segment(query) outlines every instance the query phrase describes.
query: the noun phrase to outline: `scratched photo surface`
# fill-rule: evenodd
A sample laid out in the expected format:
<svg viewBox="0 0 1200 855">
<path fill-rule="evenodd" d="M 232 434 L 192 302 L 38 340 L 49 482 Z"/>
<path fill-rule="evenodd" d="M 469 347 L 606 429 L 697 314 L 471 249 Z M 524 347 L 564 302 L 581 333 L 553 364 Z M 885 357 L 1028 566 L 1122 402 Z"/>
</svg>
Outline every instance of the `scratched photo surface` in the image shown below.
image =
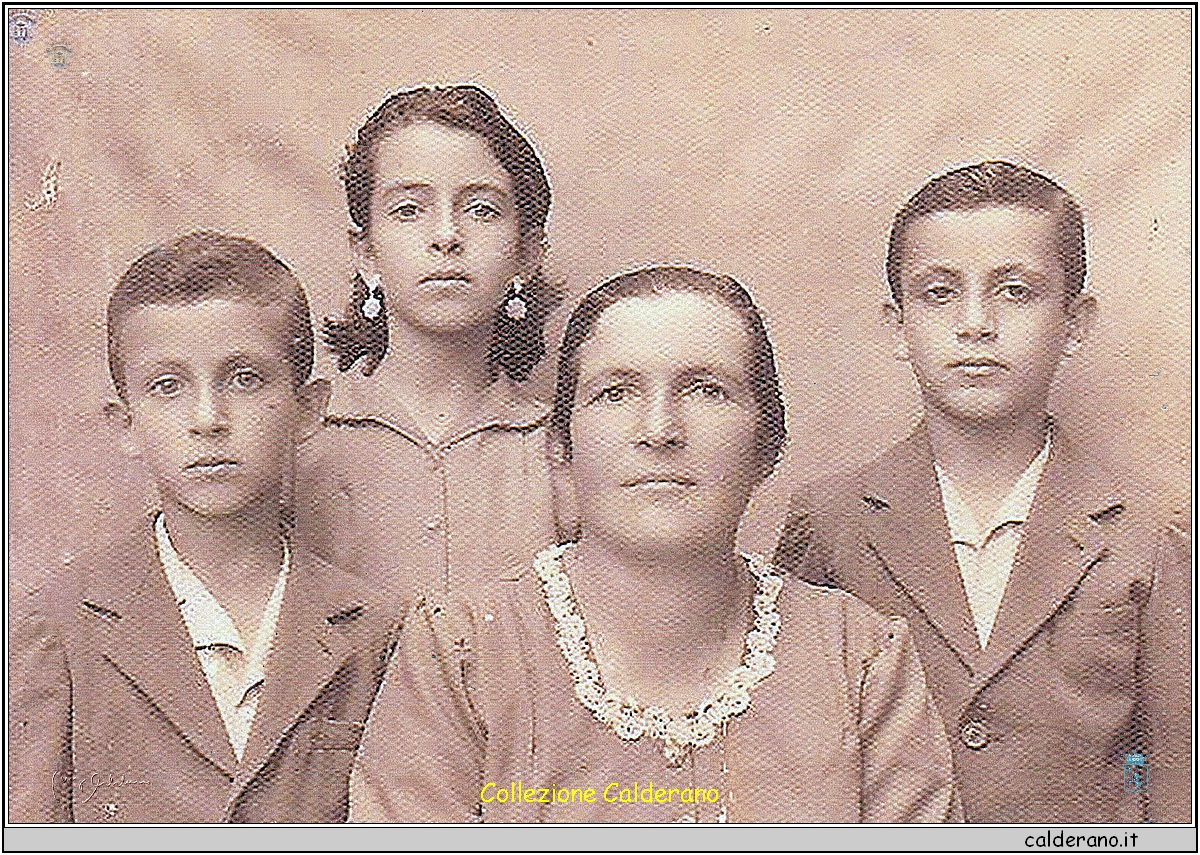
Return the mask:
<svg viewBox="0 0 1200 855">
<path fill-rule="evenodd" d="M 1136 561 L 1187 574 L 1191 510 L 1192 12 L 1184 9 L 1028 10 L 30 10 L 15 26 L 9 9 L 9 540 L 10 663 L 27 662 L 22 625 L 69 575 L 161 506 L 147 468 L 126 453 L 105 405 L 117 396 L 108 372 L 106 304 L 119 279 L 142 253 L 199 229 L 252 239 L 286 264 L 306 290 L 316 334 L 314 376 L 335 381 L 327 413 L 346 422 L 303 446 L 285 502 L 300 521 L 293 566 L 339 563 L 379 606 L 360 614 L 314 575 L 324 653 L 358 657 L 336 699 L 317 683 L 334 672 L 314 668 L 303 709 L 290 714 L 266 684 L 260 716 L 280 732 L 235 735 L 193 656 L 177 655 L 206 717 L 146 736 L 167 746 L 180 729 L 209 774 L 233 788 L 209 817 L 188 814 L 189 792 L 172 792 L 161 821 L 272 820 L 271 805 L 237 801 L 281 751 L 339 792 L 357 751 L 351 819 L 580 820 L 1191 821 L 1121 777 L 1142 743 L 1101 736 L 1084 787 L 1114 788 L 1112 798 L 1081 797 L 1053 761 L 1041 766 L 1044 817 L 1009 809 L 987 762 L 1020 723 L 988 709 L 984 695 L 936 689 L 960 664 L 973 680 L 1001 680 L 1024 621 L 1045 620 L 1062 598 L 997 621 L 996 646 L 980 651 L 971 622 L 854 589 L 885 617 L 786 575 L 777 608 L 813 623 L 847 607 L 854 643 L 839 652 L 877 658 L 904 703 L 893 738 L 921 742 L 922 753 L 878 753 L 891 775 L 871 810 L 835 791 L 845 758 L 829 750 L 814 773 L 813 745 L 837 742 L 838 723 L 822 704 L 864 705 L 850 725 L 863 728 L 871 698 L 846 699 L 796 665 L 833 657 L 833 648 L 780 633 L 777 676 L 753 687 L 755 720 L 807 736 L 778 742 L 734 718 L 692 746 L 683 736 L 620 740 L 579 702 L 551 623 L 515 658 L 502 635 L 545 610 L 534 553 L 587 527 L 655 539 L 603 501 L 587 502 L 610 464 L 603 438 L 623 428 L 612 411 L 572 413 L 576 458 L 556 457 L 552 418 L 558 348 L 579 299 L 615 275 L 651 266 L 689 267 L 743 286 L 771 341 L 788 439 L 762 479 L 761 428 L 699 415 L 696 429 L 732 432 L 694 465 L 718 473 L 737 548 L 769 556 L 795 532 L 791 494 L 864 467 L 909 436 L 922 417 L 921 391 L 887 321 L 886 238 L 897 210 L 934 175 L 980 161 L 1010 161 L 1052 178 L 1078 202 L 1086 226 L 1087 288 L 1098 308 L 1091 334 L 1059 368 L 1049 399 L 1056 435 L 1129 477 L 1124 504 L 1157 521 Z M 394 330 L 377 378 L 343 375 L 322 334 L 325 318 L 380 317 L 352 238 L 342 168 L 357 130 L 390 94 L 419 85 L 478 85 L 533 149 L 549 183 L 549 215 L 532 230 L 539 263 L 497 302 L 514 322 L 545 308 L 545 355 L 520 382 L 499 372 L 520 393 L 482 414 L 446 417 L 456 428 L 499 420 L 509 445 L 381 405 L 372 381 L 399 375 L 406 339 Z M 744 369 L 747 309 L 730 304 L 729 286 L 664 274 L 665 294 L 634 296 L 603 310 L 576 367 L 581 378 L 642 348 L 683 361 L 690 345 Z M 701 688 L 739 664 L 746 622 L 774 624 L 745 604 L 772 588 L 770 567 L 737 577 L 734 618 L 698 590 L 633 597 L 598 581 L 589 594 L 582 546 L 539 570 L 543 583 L 565 567 L 577 589 L 566 593 L 613 632 L 668 648 L 668 641 L 636 633 L 690 596 L 721 637 L 709 666 L 679 659 Z M 526 694 L 556 719 L 536 726 L 524 702 L 493 708 L 512 748 L 479 752 L 477 720 L 441 720 L 396 686 L 428 684 L 451 707 L 468 688 L 438 684 L 431 661 L 458 663 L 473 637 L 474 668 L 493 668 L 488 703 Z M 147 798 L 139 766 L 71 771 L 46 760 L 22 766 L 30 775 L 69 779 L 78 821 L 130 821 Z M 1151 695 L 1176 740 L 1158 770 L 1149 747 L 1148 782 L 1190 770 L 1190 671 Z M 1116 609 L 1107 624 L 1065 623 L 1049 646 L 1102 644 L 1134 628 L 1109 589 L 1086 589 L 1067 609 Z M 567 804 L 509 803 L 480 806 L 479 785 L 542 787 L 531 768 L 566 767 Z M 689 804 L 574 804 L 569 791 L 613 782 L 689 790 Z M 1176 654 L 1190 669 L 1190 577 L 1150 630 L 1167 633 L 1150 668 Z M 431 590 L 445 612 L 414 612 L 364 732 L 394 615 Z M 831 561 L 849 561 L 856 545 L 833 508 L 814 529 Z M 269 791 L 311 822 L 320 796 L 294 782 Z M 1120 643 L 1100 657 L 1122 686 L 1155 684 L 1156 673 L 1125 671 Z M 305 533 L 305 509 L 349 507 L 333 527 Z M 1094 658 L 1062 665 L 1099 698 Z M 479 143 L 468 131 L 441 132 L 432 152 Z M 392 725 L 416 720 L 402 758 L 388 747 Z M 553 744 L 536 763 L 520 754 L 536 727 Z M 470 576 L 489 564 L 525 567 L 521 578 Z M 387 436 L 347 449 L 365 417 Z M 1031 696 L 1017 719 L 1058 714 Z M 597 652 L 601 674 L 622 651 L 615 641 Z M 288 727 L 304 728 L 305 748 L 278 740 Z M 512 601 L 497 606 L 494 579 L 512 583 Z M 753 746 L 773 743 L 778 756 L 763 767 Z M 896 548 L 920 565 L 917 535 Z M 1118 501 L 1088 506 L 1102 524 Z M 1078 548 L 1094 559 L 1103 552 L 1082 533 Z M 763 396 L 746 391 L 746 407 L 763 415 Z"/>
</svg>

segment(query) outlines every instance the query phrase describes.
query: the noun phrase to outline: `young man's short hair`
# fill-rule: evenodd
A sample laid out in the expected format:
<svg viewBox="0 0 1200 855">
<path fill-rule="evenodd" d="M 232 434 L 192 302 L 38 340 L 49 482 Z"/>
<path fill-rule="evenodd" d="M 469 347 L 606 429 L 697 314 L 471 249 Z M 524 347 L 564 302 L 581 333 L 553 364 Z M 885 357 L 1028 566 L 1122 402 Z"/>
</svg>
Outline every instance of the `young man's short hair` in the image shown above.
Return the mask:
<svg viewBox="0 0 1200 855">
<path fill-rule="evenodd" d="M 249 301 L 260 305 L 283 304 L 287 309 L 286 350 L 293 372 L 293 381 L 297 388 L 308 381 L 314 361 L 314 340 L 308 301 L 301 283 L 287 265 L 256 241 L 209 231 L 197 231 L 177 238 L 167 245 L 153 248 L 134 261 L 118 282 L 108 302 L 107 317 L 109 370 L 119 395 L 125 398 L 126 386 L 120 347 L 120 327 L 125 317 L 135 309 L 150 305 L 188 305 L 215 298 Z"/>
<path fill-rule="evenodd" d="M 1051 179 L 1030 169 L 1004 161 L 987 161 L 958 168 L 931 179 L 903 206 L 894 219 L 889 238 L 886 265 L 887 276 L 893 299 L 898 308 L 902 305 L 900 270 L 904 236 L 909 224 L 919 217 L 942 211 L 967 211 L 992 206 L 1015 206 L 1056 215 L 1059 226 L 1059 256 L 1064 270 L 1065 296 L 1072 297 L 1082 291 L 1086 274 L 1086 251 L 1083 219 L 1079 206 L 1067 191 Z"/>
</svg>

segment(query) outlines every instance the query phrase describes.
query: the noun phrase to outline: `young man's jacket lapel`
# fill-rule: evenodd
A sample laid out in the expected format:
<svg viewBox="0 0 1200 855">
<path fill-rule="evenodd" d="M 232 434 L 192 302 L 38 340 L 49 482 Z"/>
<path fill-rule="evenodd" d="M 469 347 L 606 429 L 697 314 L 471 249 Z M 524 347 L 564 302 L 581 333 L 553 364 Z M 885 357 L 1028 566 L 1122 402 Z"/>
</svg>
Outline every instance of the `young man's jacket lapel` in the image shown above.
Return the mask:
<svg viewBox="0 0 1200 855">
<path fill-rule="evenodd" d="M 145 535 L 119 543 L 110 559 L 95 566 L 84 583 L 78 606 L 85 634 L 95 640 L 99 654 L 172 723 L 192 748 L 232 779 L 238 765 L 214 699 L 154 547 L 152 530 Z"/>
<path fill-rule="evenodd" d="M 989 643 L 981 658 L 980 683 L 992 679 L 1060 609 L 1106 554 L 1106 539 L 1114 530 L 1111 524 L 1124 512 L 1123 491 L 1110 472 L 1079 457 L 1066 439 L 1056 437 L 1027 521 L 1023 528 L 1021 546 L 1016 557 Z"/>
<path fill-rule="evenodd" d="M 896 446 L 862 474 L 856 489 L 856 511 L 862 523 L 864 548 L 955 654 L 965 669 L 974 672 L 979 666 L 980 651 L 949 535 L 933 463 L 921 430 L 914 437 Z"/>
<path fill-rule="evenodd" d="M 236 761 L 217 707 L 155 549 L 152 523 L 145 521 L 133 537 L 112 539 L 99 552 L 48 576 L 13 602 L 16 612 L 10 631 L 10 819 L 15 822 L 155 823 L 276 822 L 342 822 L 347 818 L 350 770 L 366 721 L 387 666 L 405 603 L 386 604 L 352 577 L 295 548 L 273 654 L 266 664 L 266 683 L 242 763 Z"/>
<path fill-rule="evenodd" d="M 272 651 L 267 662 L 265 690 L 252 726 L 235 783 L 232 799 L 259 773 L 295 724 L 355 651 L 369 645 L 366 601 L 357 593 L 330 585 L 334 578 L 328 565 L 305 549 L 294 549 L 292 557 L 292 568 L 285 592 Z"/>
<path fill-rule="evenodd" d="M 860 482 L 865 543 L 883 569 L 957 655 L 977 686 L 993 678 L 1064 603 L 1104 552 L 1104 521 L 1120 514 L 1124 504 L 1110 474 L 1079 459 L 1064 439 L 1055 439 L 1032 506 L 988 647 L 980 649 L 952 545 L 925 425 L 863 472 Z"/>
<path fill-rule="evenodd" d="M 866 468 L 797 493 L 775 556 L 776 565 L 817 584 L 831 585 L 855 594 L 881 612 L 905 617 L 912 627 L 928 679 L 953 746 L 958 783 L 968 821 L 1003 822 L 1183 821 L 1190 816 L 1190 737 L 1180 722 L 1190 721 L 1190 545 L 1185 533 L 1163 515 L 1151 496 L 1122 485 L 1105 466 L 1071 447 L 1069 438 L 1057 433 L 1034 499 L 988 646 L 980 650 L 952 546 L 926 431 L 923 427 Z M 1153 783 L 1148 794 L 1124 790 L 1121 765 L 1132 753 L 1144 753 Z"/>
</svg>

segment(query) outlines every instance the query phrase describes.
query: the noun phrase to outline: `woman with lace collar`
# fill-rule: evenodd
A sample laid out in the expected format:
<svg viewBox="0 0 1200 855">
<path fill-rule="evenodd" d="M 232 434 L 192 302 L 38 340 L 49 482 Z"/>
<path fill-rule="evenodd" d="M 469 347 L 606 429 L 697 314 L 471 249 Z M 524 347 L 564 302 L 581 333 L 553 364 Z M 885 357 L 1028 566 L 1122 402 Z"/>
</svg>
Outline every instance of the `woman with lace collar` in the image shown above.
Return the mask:
<svg viewBox="0 0 1200 855">
<path fill-rule="evenodd" d="M 733 541 L 751 493 L 773 470 L 785 440 L 784 412 L 770 341 L 751 296 L 733 279 L 684 268 L 657 267 L 619 276 L 593 290 L 572 314 L 560 352 L 550 450 L 556 497 L 579 523 L 575 541 L 548 547 L 480 599 L 430 599 L 411 615 L 368 726 L 353 778 L 351 816 L 355 821 L 776 822 L 944 821 L 957 816 L 948 744 L 904 620 L 884 618 L 850 596 L 785 578 L 757 557 L 737 555 Z"/>
</svg>

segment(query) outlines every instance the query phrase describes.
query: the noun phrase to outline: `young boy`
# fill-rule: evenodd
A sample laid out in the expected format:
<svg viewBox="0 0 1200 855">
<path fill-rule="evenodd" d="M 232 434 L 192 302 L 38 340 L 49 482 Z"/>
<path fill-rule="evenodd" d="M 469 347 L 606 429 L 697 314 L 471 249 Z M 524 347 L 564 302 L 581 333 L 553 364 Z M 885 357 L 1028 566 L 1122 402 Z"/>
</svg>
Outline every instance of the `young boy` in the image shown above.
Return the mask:
<svg viewBox="0 0 1200 855">
<path fill-rule="evenodd" d="M 967 820 L 978 822 L 1190 822 L 1190 549 L 1179 530 L 1157 526 L 1132 492 L 1052 423 L 1045 408 L 1058 362 L 1081 344 L 1096 317 L 1095 299 L 1085 292 L 1084 230 L 1079 208 L 1065 191 L 1045 176 L 1009 163 L 989 162 L 964 167 L 930 180 L 900 211 L 893 224 L 887 257 L 891 317 L 902 353 L 918 378 L 925 418 L 913 434 L 861 471 L 796 497 L 775 559 L 812 581 L 844 588 L 884 612 L 908 617 L 953 746 L 957 779 Z"/>
<path fill-rule="evenodd" d="M 294 273 L 262 246 L 245 239 L 198 231 L 144 254 L 121 278 L 108 304 L 108 363 L 119 399 L 109 407 L 126 452 L 144 462 L 156 485 L 162 509 L 61 584 L 35 617 L 14 628 L 14 647 L 25 652 L 13 668 L 10 716 L 10 819 L 19 822 L 334 822 L 347 818 L 349 770 L 394 639 L 396 609 L 377 607 L 354 581 L 288 541 L 285 510 L 297 442 L 317 429 L 327 395 L 327 384 L 309 381 L 314 347 L 307 299 Z"/>
</svg>

